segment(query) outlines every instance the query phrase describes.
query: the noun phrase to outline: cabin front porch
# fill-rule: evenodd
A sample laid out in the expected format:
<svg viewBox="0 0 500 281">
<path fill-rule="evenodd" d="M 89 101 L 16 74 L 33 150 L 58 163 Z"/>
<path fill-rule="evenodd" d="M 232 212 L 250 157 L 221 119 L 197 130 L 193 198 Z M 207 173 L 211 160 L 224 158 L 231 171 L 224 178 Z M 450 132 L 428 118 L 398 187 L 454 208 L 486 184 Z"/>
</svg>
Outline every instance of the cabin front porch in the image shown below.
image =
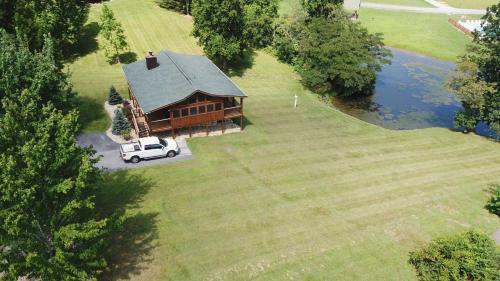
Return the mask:
<svg viewBox="0 0 500 281">
<path fill-rule="evenodd" d="M 198 136 L 204 133 L 205 135 L 216 134 L 223 134 L 227 131 L 234 132 L 236 128 L 243 131 L 243 99 L 240 99 L 239 103 L 233 98 L 221 99 L 177 105 L 153 112 L 149 114 L 144 114 L 132 94 L 131 96 L 131 102 L 133 117 L 133 126 L 139 137 L 144 137 L 152 135 L 168 135 L 174 138 L 179 135 L 194 136 Z M 233 121 L 237 121 L 238 125 Z"/>
</svg>

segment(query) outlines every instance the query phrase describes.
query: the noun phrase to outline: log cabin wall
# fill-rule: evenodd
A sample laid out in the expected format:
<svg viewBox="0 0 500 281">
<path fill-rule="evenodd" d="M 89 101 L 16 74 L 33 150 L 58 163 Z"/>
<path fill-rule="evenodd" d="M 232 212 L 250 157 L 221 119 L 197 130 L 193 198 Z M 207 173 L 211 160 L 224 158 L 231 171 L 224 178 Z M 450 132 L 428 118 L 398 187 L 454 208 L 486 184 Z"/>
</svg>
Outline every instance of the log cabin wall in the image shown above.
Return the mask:
<svg viewBox="0 0 500 281">
<path fill-rule="evenodd" d="M 235 103 L 234 98 L 215 97 L 201 93 L 197 93 L 178 103 L 162 109 L 153 112 L 148 114 L 148 121 L 152 122 L 156 120 L 163 120 L 168 119 L 171 127 L 174 129 L 187 127 L 197 125 L 204 125 L 211 122 L 224 120 L 224 111 L 225 105 L 231 105 Z"/>
</svg>

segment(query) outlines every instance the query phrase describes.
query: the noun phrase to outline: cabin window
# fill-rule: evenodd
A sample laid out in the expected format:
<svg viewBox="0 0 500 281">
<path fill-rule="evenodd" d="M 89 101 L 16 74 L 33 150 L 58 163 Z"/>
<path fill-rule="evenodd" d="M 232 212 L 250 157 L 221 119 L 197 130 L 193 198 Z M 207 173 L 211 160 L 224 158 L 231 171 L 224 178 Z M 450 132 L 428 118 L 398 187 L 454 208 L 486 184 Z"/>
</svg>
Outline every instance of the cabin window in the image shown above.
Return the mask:
<svg viewBox="0 0 500 281">
<path fill-rule="evenodd" d="M 191 103 L 196 103 L 196 96 L 192 96 L 188 99 L 188 103 L 193 104 Z"/>
<path fill-rule="evenodd" d="M 200 95 L 199 97 L 198 95 L 198 102 L 202 102 L 206 100 L 204 99 L 206 99 L 204 95 Z"/>
<path fill-rule="evenodd" d="M 173 118 L 179 118 L 180 117 L 179 110 L 173 110 Z"/>
<path fill-rule="evenodd" d="M 198 110 L 200 114 L 205 113 L 206 109 L 205 111 L 205 106 L 200 106 L 199 105 Z"/>
<path fill-rule="evenodd" d="M 183 108 L 181 111 L 182 118 L 183 117 L 188 116 L 188 112 L 189 113 L 187 108 Z"/>
<path fill-rule="evenodd" d="M 221 103 L 217 103 L 216 105 L 215 103 L 215 109 L 216 111 L 220 111 L 222 107 L 221 108 Z"/>
<path fill-rule="evenodd" d="M 206 96 L 206 100 L 209 101 L 213 100 L 212 99 L 212 97 L 210 96 Z"/>
<path fill-rule="evenodd" d="M 170 118 L 170 111 L 168 110 L 164 111 L 163 112 L 163 117 L 162 115 L 163 119 L 167 119 Z"/>
<path fill-rule="evenodd" d="M 195 107 L 191 107 L 190 110 L 190 115 L 196 115 L 197 113 L 197 108 Z"/>
<path fill-rule="evenodd" d="M 213 112 L 214 110 L 214 105 L 213 104 L 209 104 L 208 106 L 207 104 L 207 112 Z"/>
</svg>

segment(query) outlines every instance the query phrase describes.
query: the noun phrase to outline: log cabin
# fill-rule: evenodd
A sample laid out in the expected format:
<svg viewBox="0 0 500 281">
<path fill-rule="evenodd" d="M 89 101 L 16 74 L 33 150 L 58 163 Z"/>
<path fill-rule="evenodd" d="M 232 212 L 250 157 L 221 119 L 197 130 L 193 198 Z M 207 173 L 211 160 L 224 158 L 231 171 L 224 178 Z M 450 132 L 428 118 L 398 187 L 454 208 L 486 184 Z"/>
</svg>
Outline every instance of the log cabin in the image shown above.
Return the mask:
<svg viewBox="0 0 500 281">
<path fill-rule="evenodd" d="M 242 131 L 244 126 L 243 105 L 246 94 L 211 61 L 207 57 L 175 53 L 167 50 L 162 50 L 156 55 L 151 52 L 143 60 L 122 66 L 128 83 L 129 97 L 132 108 L 132 118 L 134 128 L 139 137 L 143 137 L 163 133 L 170 133 L 174 138 L 179 129 L 189 129 L 190 137 L 192 127 L 204 126 L 208 135 L 210 125 L 219 124 L 224 134 L 224 124 L 230 120 L 238 122 Z"/>
</svg>

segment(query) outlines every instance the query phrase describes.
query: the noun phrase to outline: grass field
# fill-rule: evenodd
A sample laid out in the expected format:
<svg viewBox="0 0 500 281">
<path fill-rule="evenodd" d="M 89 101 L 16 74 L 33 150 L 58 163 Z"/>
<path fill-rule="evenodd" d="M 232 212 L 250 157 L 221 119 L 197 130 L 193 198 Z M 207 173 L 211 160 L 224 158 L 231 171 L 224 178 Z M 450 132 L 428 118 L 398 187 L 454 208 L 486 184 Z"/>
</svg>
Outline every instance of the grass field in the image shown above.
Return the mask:
<svg viewBox="0 0 500 281">
<path fill-rule="evenodd" d="M 162 281 L 167 280 L 415 280 L 413 271 L 406 262 L 409 251 L 435 237 L 474 227 L 489 233 L 500 227 L 500 221 L 483 209 L 488 184 L 500 181 L 500 153 L 499 144 L 480 137 L 453 132 L 446 129 L 431 129 L 400 132 L 386 130 L 363 122 L 328 107 L 303 88 L 290 66 L 277 62 L 275 58 L 263 52 L 256 52 L 251 67 L 233 79 L 248 95 L 245 105 L 247 126 L 244 132 L 237 134 L 188 140 L 195 159 L 180 163 L 112 173 L 106 176 L 107 184 L 99 198 L 109 209 L 123 209 L 130 216 L 125 234 L 113 243 L 111 271 L 104 280 Z M 190 53 L 201 53 L 190 35 L 190 19 L 158 8 L 151 1 L 115 0 L 109 4 L 124 25 L 133 52 L 142 58 L 144 51 L 165 48 Z M 100 52 L 88 52 L 71 65 L 75 86 L 91 106 L 85 110 L 100 111 L 108 85 L 114 83 L 124 93 L 125 83 L 118 66 L 108 66 Z M 96 115 L 93 120 L 88 116 L 87 130 L 101 130 L 108 122 Z M 294 94 L 299 95 L 299 108 L 292 108 Z M 93 20 L 100 6 L 93 6 Z"/>
<path fill-rule="evenodd" d="M 445 0 L 442 2 L 444 2 L 453 7 L 461 8 L 480 9 L 484 9 L 487 7 L 498 3 L 498 0 Z"/>
<path fill-rule="evenodd" d="M 447 22 L 448 15 L 414 13 L 410 12 L 388 11 L 369 9 L 360 9 L 360 22 L 371 32 L 383 33 L 384 42 L 389 46 L 413 51 L 441 59 L 455 61 L 456 57 L 464 53 L 467 45 L 470 41 L 464 34 L 457 30 Z"/>
</svg>

